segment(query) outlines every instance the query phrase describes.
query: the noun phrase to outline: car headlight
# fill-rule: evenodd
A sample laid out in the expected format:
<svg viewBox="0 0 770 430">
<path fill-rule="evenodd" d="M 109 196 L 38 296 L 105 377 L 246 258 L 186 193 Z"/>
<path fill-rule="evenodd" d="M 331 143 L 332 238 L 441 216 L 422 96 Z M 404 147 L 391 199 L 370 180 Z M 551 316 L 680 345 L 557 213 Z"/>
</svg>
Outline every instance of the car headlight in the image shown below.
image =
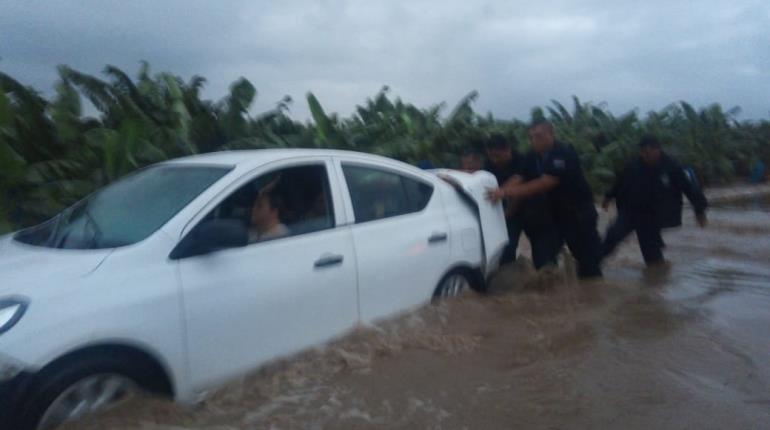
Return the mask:
<svg viewBox="0 0 770 430">
<path fill-rule="evenodd" d="M 20 298 L 7 298 L 3 299 L 0 299 L 0 335 L 12 328 L 22 317 L 28 306 L 28 301 Z"/>
</svg>

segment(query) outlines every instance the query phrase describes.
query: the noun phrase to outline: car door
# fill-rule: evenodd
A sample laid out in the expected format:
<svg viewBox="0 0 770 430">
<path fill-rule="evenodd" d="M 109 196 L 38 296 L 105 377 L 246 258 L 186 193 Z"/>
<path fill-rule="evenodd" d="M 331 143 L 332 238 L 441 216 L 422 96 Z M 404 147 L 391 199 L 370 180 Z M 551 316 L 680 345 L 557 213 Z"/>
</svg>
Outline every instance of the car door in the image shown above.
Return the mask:
<svg viewBox="0 0 770 430">
<path fill-rule="evenodd" d="M 195 389 L 206 388 L 253 368 L 259 364 L 325 340 L 346 330 L 357 323 L 356 264 L 351 231 L 346 226 L 338 184 L 328 160 L 296 161 L 279 163 L 260 170 L 228 197 L 209 208 L 207 217 L 240 216 L 238 205 L 244 192 L 263 182 L 262 178 L 279 173 L 278 187 L 287 177 L 286 172 L 306 167 L 322 172 L 318 179 L 326 193 L 326 212 L 330 221 L 324 226 L 307 227 L 315 221 L 304 217 L 296 222 L 286 223 L 288 230 L 296 230 L 287 236 L 180 260 L 179 273 L 183 290 L 190 373 Z M 300 197 L 313 187 L 314 178 L 310 177 L 307 184 L 295 180 Z M 270 179 L 273 187 L 277 180 Z"/>
<path fill-rule="evenodd" d="M 443 274 L 447 271 L 450 257 L 449 236 L 449 225 L 439 194 L 431 182 L 400 169 L 362 161 L 341 159 L 338 166 L 345 181 L 348 201 L 355 220 L 351 228 L 356 249 L 358 266 L 360 312 L 361 321 L 368 322 L 423 303 L 429 299 Z"/>
</svg>

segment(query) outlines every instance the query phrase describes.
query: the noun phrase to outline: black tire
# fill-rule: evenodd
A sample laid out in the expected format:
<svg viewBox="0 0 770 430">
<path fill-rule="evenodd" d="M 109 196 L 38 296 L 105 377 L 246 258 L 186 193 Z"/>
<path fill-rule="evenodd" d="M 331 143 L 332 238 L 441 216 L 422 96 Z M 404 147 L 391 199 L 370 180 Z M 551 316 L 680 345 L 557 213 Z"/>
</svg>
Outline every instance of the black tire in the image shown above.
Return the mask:
<svg viewBox="0 0 770 430">
<path fill-rule="evenodd" d="M 464 269 L 462 268 L 453 270 L 446 274 L 439 282 L 432 296 L 432 302 L 435 303 L 443 299 L 449 298 L 461 294 L 464 290 L 469 289 L 479 291 L 478 278 L 470 269 Z M 453 287 L 453 280 L 461 280 L 463 287 L 458 291 L 452 291 Z"/>
<path fill-rule="evenodd" d="M 16 414 L 16 430 L 37 430 L 41 420 L 48 409 L 56 399 L 70 387 L 90 376 L 105 374 L 112 374 L 119 375 L 135 383 L 137 387 L 143 390 L 160 393 L 164 390 L 165 375 L 157 375 L 158 368 L 139 355 L 126 354 L 126 351 L 118 350 L 110 352 L 109 350 L 94 354 L 72 356 L 59 361 L 44 369 L 35 376 L 29 388 L 24 395 Z"/>
</svg>

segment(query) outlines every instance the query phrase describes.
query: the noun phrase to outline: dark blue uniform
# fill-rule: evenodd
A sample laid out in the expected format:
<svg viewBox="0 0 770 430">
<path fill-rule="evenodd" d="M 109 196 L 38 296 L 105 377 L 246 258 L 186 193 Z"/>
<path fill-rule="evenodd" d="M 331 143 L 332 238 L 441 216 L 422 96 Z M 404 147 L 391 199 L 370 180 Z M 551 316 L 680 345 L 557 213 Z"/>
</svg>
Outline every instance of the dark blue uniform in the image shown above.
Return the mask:
<svg viewBox="0 0 770 430">
<path fill-rule="evenodd" d="M 663 153 L 659 162 L 656 166 L 648 166 L 640 158 L 629 163 L 606 196 L 609 199 L 615 199 L 618 210 L 618 217 L 608 229 L 602 247 L 602 257 L 609 255 L 631 232 L 635 231 L 645 262 L 649 265 L 663 260 L 662 249 L 664 245 L 660 229 L 681 226 L 682 194 L 685 194 L 692 204 L 697 215 L 703 215 L 707 207 L 707 201 L 700 189 L 689 179 L 681 165 Z"/>
<path fill-rule="evenodd" d="M 558 252 L 563 242 L 559 234 L 550 208 L 548 194 L 541 194 L 519 200 L 519 209 L 516 214 L 518 222 L 531 242 L 533 264 L 537 270 L 549 264 L 556 265 Z M 539 178 L 543 173 L 541 156 L 531 151 L 522 158 L 520 174 L 524 182 L 530 181 Z"/>
<path fill-rule="evenodd" d="M 518 218 L 514 212 L 510 214 L 506 211 L 506 223 L 509 241 L 503 252 L 501 259 L 500 264 L 506 264 L 512 262 L 516 259 L 516 253 L 521 232 L 521 225 Z M 497 179 L 499 186 L 502 186 L 509 179 L 520 174 L 520 158 L 515 152 L 509 164 L 503 167 L 498 167 L 488 162 L 485 165 L 484 170 L 491 172 Z M 503 201 L 504 208 L 506 208 L 507 202 Z"/>
<path fill-rule="evenodd" d="M 543 219 L 539 228 L 532 228 L 532 234 L 528 233 L 533 245 L 533 251 L 537 247 L 543 261 L 555 262 L 559 251 L 565 242 L 578 262 L 578 277 L 591 277 L 602 276 L 599 265 L 601 244 L 596 227 L 598 216 L 595 207 L 591 190 L 584 176 L 578 155 L 571 146 L 556 141 L 554 147 L 542 156 L 531 152 L 525 158 L 522 169 L 526 180 L 536 179 L 542 175 L 550 175 L 559 179 L 559 184 L 542 196 L 537 196 L 529 203 L 534 207 L 545 207 Z"/>
</svg>

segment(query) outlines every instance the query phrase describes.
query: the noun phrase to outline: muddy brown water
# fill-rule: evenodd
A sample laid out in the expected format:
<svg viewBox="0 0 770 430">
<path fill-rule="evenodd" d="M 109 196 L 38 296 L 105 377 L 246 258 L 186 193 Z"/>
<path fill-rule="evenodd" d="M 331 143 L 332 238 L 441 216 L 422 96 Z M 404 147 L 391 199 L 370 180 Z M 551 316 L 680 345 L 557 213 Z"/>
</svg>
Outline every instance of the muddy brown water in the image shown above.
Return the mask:
<svg viewBox="0 0 770 430">
<path fill-rule="evenodd" d="M 190 409 L 159 400 L 137 399 L 99 416 L 68 425 L 67 429 L 218 430 L 249 429 L 578 429 L 601 428 L 646 429 L 770 429 L 770 211 L 767 204 L 726 206 L 710 211 L 710 226 L 702 231 L 687 220 L 683 228 L 665 233 L 669 266 L 646 270 L 633 237 L 605 265 L 605 280 L 581 283 L 574 280 L 572 265 L 535 274 L 525 260 L 503 269 L 492 283 L 493 293 L 484 297 L 472 294 L 434 306 L 428 306 L 376 326 L 363 328 L 336 342 L 268 366 L 216 392 L 200 406 Z"/>
</svg>

